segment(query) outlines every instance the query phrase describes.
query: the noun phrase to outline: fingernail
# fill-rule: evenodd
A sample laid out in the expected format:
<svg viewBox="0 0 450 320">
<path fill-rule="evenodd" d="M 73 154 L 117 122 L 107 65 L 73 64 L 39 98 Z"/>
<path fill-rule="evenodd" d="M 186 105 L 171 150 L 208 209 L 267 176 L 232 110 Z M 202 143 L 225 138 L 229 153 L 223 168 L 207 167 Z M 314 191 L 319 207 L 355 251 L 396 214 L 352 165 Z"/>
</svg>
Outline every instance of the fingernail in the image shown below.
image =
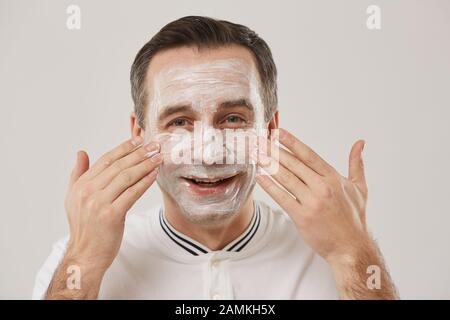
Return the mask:
<svg viewBox="0 0 450 320">
<path fill-rule="evenodd" d="M 364 159 L 364 148 L 366 143 L 364 140 L 361 150 L 360 157 L 361 161 L 365 160 Z"/>
<path fill-rule="evenodd" d="M 366 146 L 366 141 L 363 142 L 361 153 L 362 152 L 364 151 L 365 144 Z"/>
<path fill-rule="evenodd" d="M 159 150 L 160 147 L 158 143 L 154 142 L 152 142 L 146 145 L 146 149 L 149 151 L 152 151 Z"/>
<path fill-rule="evenodd" d="M 162 156 L 159 152 L 154 155 L 150 157 L 150 160 L 155 163 L 158 163 L 162 161 Z"/>
<path fill-rule="evenodd" d="M 152 151 L 151 151 L 145 154 L 145 157 L 150 158 L 151 158 L 160 152 L 158 150 L 154 150 Z"/>
<path fill-rule="evenodd" d="M 141 136 L 137 136 L 131 140 L 131 143 L 135 146 L 137 146 L 141 144 L 142 142 L 142 138 Z"/>
</svg>

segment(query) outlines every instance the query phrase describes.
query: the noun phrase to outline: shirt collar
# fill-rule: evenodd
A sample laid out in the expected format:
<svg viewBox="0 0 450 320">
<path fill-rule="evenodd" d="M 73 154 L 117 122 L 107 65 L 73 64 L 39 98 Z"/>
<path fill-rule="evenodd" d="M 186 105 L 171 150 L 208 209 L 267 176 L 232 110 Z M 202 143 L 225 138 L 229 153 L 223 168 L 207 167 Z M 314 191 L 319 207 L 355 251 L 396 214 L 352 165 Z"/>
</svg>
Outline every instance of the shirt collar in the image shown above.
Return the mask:
<svg viewBox="0 0 450 320">
<path fill-rule="evenodd" d="M 194 256 L 204 255 L 213 251 L 210 249 L 193 239 L 178 231 L 170 225 L 165 216 L 163 208 L 161 206 L 159 213 L 159 224 L 161 229 L 167 238 L 169 240 L 178 246 L 187 253 Z M 245 249 L 254 237 L 260 227 L 261 219 L 260 207 L 258 203 L 254 202 L 254 207 L 252 219 L 249 225 L 241 235 L 226 246 L 221 250 L 228 252 L 240 252 Z"/>
</svg>

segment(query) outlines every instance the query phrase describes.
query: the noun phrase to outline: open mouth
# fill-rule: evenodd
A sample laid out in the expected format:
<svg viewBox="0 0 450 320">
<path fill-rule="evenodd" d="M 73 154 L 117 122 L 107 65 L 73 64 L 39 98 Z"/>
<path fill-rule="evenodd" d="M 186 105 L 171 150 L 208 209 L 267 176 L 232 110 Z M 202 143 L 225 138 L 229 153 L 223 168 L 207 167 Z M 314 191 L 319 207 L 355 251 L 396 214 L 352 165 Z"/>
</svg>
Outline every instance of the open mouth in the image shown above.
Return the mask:
<svg viewBox="0 0 450 320">
<path fill-rule="evenodd" d="M 230 185 L 240 174 L 235 174 L 231 176 L 222 177 L 206 178 L 191 177 L 193 176 L 186 177 L 182 177 L 187 183 L 192 192 L 205 195 L 206 194 L 210 194 L 214 193 L 223 192 L 229 184 Z"/>
</svg>

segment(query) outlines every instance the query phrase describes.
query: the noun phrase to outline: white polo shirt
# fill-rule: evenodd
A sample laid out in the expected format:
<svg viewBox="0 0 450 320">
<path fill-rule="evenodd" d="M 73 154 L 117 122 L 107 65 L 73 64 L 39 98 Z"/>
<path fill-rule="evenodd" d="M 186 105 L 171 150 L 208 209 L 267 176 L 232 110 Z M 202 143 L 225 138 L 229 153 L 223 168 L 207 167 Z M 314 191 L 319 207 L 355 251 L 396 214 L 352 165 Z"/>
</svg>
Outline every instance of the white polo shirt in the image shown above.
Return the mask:
<svg viewBox="0 0 450 320">
<path fill-rule="evenodd" d="M 295 225 L 285 213 L 272 209 L 262 202 L 255 201 L 255 209 L 251 223 L 241 236 L 230 243 L 222 250 L 212 251 L 198 242 L 175 230 L 165 218 L 162 206 L 137 214 L 127 215 L 124 238 L 118 255 L 104 277 L 99 294 L 99 299 L 337 299 L 338 295 L 331 270 L 325 261 L 304 242 Z M 32 299 L 42 299 L 54 272 L 63 256 L 68 237 L 56 242 L 51 253 L 37 275 Z"/>
</svg>

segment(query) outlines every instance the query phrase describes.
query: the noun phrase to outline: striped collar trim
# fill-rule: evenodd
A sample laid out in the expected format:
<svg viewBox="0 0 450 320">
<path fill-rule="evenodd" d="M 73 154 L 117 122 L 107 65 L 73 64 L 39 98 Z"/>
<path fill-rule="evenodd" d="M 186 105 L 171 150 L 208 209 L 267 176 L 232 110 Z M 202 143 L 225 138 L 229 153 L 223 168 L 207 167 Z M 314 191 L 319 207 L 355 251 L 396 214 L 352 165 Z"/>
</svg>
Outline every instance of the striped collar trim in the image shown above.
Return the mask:
<svg viewBox="0 0 450 320">
<path fill-rule="evenodd" d="M 162 206 L 159 213 L 159 219 L 160 225 L 165 234 L 176 244 L 191 255 L 198 256 L 212 252 L 212 250 L 174 229 L 166 219 Z M 246 247 L 257 232 L 261 221 L 261 215 L 259 205 L 254 202 L 254 213 L 249 226 L 239 237 L 227 245 L 222 251 L 235 252 L 240 252 Z"/>
</svg>

